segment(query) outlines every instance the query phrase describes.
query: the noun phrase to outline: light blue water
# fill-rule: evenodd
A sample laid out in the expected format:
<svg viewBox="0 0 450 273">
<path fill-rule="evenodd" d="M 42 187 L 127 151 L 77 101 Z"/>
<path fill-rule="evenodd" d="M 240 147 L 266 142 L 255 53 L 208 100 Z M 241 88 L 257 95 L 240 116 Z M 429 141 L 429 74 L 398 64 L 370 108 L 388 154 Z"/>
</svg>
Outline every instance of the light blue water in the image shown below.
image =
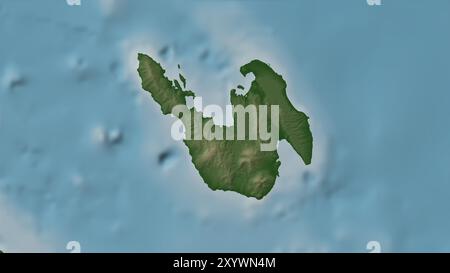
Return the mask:
<svg viewBox="0 0 450 273">
<path fill-rule="evenodd" d="M 72 7 L 61 1 L 3 0 L 0 6 L 0 248 L 7 251 L 65 251 L 66 242 L 79 240 L 83 251 L 347 251 L 366 252 L 366 243 L 373 240 L 380 241 L 383 251 L 450 251 L 450 219 L 448 215 L 450 187 L 450 53 L 450 2 L 445 0 L 383 0 L 383 6 L 368 6 L 364 0 L 329 1 L 325 0 L 244 1 L 168 1 L 82 0 L 82 6 Z M 310 116 L 315 143 L 313 165 L 306 167 L 286 143 L 280 145 L 280 176 L 272 192 L 260 202 L 234 193 L 209 190 L 193 167 L 185 147 L 170 138 L 172 118 L 161 115 L 157 105 L 138 86 L 136 52 L 145 52 L 160 60 L 172 78 L 178 75 L 177 64 L 181 65 L 189 87 L 202 96 L 204 104 L 227 104 L 229 88 L 241 84 L 248 87 L 251 80 L 240 77 L 238 67 L 256 57 L 267 62 L 287 80 L 289 98 Z M 163 160 L 157 160 L 163 152 L 169 155 Z"/>
</svg>

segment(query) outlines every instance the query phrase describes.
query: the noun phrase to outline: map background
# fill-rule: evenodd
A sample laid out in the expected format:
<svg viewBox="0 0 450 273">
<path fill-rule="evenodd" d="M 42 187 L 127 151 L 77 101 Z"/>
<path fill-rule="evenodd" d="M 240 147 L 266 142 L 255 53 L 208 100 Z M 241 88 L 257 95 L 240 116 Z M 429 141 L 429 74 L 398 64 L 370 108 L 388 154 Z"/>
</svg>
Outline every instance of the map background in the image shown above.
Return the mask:
<svg viewBox="0 0 450 273">
<path fill-rule="evenodd" d="M 450 131 L 446 125 L 449 112 L 450 63 L 448 27 L 450 2 L 443 0 L 426 1 L 384 0 L 382 6 L 368 6 L 364 0 L 332 1 L 129 1 L 122 0 L 82 1 L 82 6 L 69 6 L 63 1 L 7 1 L 0 2 L 0 248 L 5 251 L 65 251 L 67 241 L 79 240 L 83 251 L 287 251 L 349 251 L 366 252 L 366 243 L 373 240 L 380 241 L 383 251 L 450 251 L 448 207 Z M 171 118 L 161 115 L 157 106 L 139 87 L 136 54 L 138 50 L 155 56 L 174 78 L 178 72 L 176 66 L 180 63 L 190 88 L 203 97 L 204 104 L 227 104 L 231 87 L 242 84 L 247 88 L 252 79 L 242 79 L 238 67 L 256 57 L 267 62 L 287 80 L 288 97 L 310 117 L 315 144 L 312 166 L 306 167 L 286 143 L 280 145 L 280 175 L 271 193 L 260 202 L 231 192 L 210 191 L 190 162 L 185 146 L 170 139 Z M 160 164 L 157 157 L 166 151 L 170 157 Z"/>
</svg>

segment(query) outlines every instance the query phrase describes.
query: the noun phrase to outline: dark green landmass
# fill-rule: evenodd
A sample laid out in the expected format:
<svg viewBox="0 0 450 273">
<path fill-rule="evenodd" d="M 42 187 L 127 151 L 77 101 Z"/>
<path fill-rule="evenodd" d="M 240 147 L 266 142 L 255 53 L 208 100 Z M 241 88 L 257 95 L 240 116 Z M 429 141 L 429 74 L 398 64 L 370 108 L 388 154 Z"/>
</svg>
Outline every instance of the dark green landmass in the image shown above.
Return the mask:
<svg viewBox="0 0 450 273">
<path fill-rule="evenodd" d="M 181 74 L 179 74 L 180 81 L 183 83 L 183 88 L 186 88 L 186 81 L 185 77 Z"/>
<path fill-rule="evenodd" d="M 261 151 L 260 147 L 263 142 L 260 138 L 253 140 L 195 140 L 195 136 L 188 140 L 183 140 L 189 151 L 194 165 L 206 184 L 213 190 L 235 191 L 246 196 L 261 199 L 271 190 L 275 182 L 280 164 L 279 157 L 277 151 Z M 286 83 L 281 76 L 274 72 L 270 66 L 260 60 L 254 60 L 241 67 L 240 71 L 244 76 L 252 72 L 255 77 L 248 92 L 244 95 L 237 95 L 235 89 L 231 90 L 230 97 L 232 106 L 263 105 L 279 105 L 279 140 L 285 139 L 301 157 L 305 164 L 310 164 L 312 157 L 313 138 L 310 130 L 307 116 L 295 108 L 289 100 L 286 93 Z M 184 90 L 177 80 L 170 81 L 165 75 L 165 70 L 148 55 L 138 54 L 139 65 L 138 72 L 142 81 L 142 88 L 150 93 L 152 97 L 160 106 L 163 114 L 170 114 L 173 107 L 177 105 L 186 105 L 186 97 L 195 97 L 194 92 Z M 193 107 L 187 110 L 191 113 L 191 120 L 200 119 L 204 124 L 211 120 Z M 225 135 L 229 127 L 213 125 L 212 132 L 219 130 Z M 184 124 L 188 124 L 188 117 L 178 115 Z M 184 89 L 186 85 L 185 77 L 180 76 Z M 191 122 L 191 132 L 195 132 L 194 123 Z"/>
</svg>

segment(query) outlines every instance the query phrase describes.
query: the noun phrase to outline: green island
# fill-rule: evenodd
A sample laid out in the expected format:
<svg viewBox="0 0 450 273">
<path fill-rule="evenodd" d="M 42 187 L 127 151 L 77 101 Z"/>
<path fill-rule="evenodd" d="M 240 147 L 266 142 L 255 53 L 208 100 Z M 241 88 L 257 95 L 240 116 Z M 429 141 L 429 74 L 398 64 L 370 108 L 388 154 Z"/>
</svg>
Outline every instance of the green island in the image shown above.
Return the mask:
<svg viewBox="0 0 450 273">
<path fill-rule="evenodd" d="M 262 151 L 260 147 L 266 141 L 260 138 L 243 140 L 215 139 L 196 138 L 194 132 L 194 137 L 183 140 L 189 151 L 193 164 L 208 187 L 213 190 L 233 191 L 249 197 L 261 199 L 271 191 L 279 174 L 278 170 L 281 163 L 276 149 L 269 151 Z M 236 94 L 236 89 L 230 90 L 230 100 L 233 107 L 240 105 L 245 106 L 252 105 L 259 106 L 264 105 L 270 108 L 277 104 L 279 108 L 279 140 L 285 140 L 290 144 L 306 165 L 310 164 L 312 159 L 313 139 L 308 120 L 308 116 L 296 109 L 287 97 L 286 89 L 287 85 L 282 76 L 278 74 L 267 64 L 259 60 L 254 60 L 240 67 L 240 72 L 244 77 L 251 72 L 255 77 L 248 92 L 243 95 Z M 186 80 L 180 73 L 179 77 L 183 87 L 177 79 L 171 80 L 165 76 L 165 71 L 158 62 L 147 55 L 139 53 L 138 58 L 139 63 L 138 72 L 142 82 L 142 88 L 150 93 L 155 102 L 159 104 L 164 115 L 171 114 L 174 107 L 178 105 L 184 106 L 191 116 L 180 114 L 175 115 L 187 126 L 191 127 L 190 134 L 195 131 L 195 123 L 190 121 L 199 120 L 203 123 L 212 122 L 210 117 L 204 117 L 202 112 L 198 112 L 194 107 L 187 108 L 186 97 L 195 98 L 195 93 L 186 89 Z M 235 134 L 237 130 L 227 130 L 233 128 L 213 124 L 211 131 L 226 135 L 226 131 L 230 131 Z M 240 84 L 237 89 L 244 89 Z M 230 127 L 237 127 L 236 122 Z M 232 117 L 236 120 L 235 112 Z"/>
</svg>

